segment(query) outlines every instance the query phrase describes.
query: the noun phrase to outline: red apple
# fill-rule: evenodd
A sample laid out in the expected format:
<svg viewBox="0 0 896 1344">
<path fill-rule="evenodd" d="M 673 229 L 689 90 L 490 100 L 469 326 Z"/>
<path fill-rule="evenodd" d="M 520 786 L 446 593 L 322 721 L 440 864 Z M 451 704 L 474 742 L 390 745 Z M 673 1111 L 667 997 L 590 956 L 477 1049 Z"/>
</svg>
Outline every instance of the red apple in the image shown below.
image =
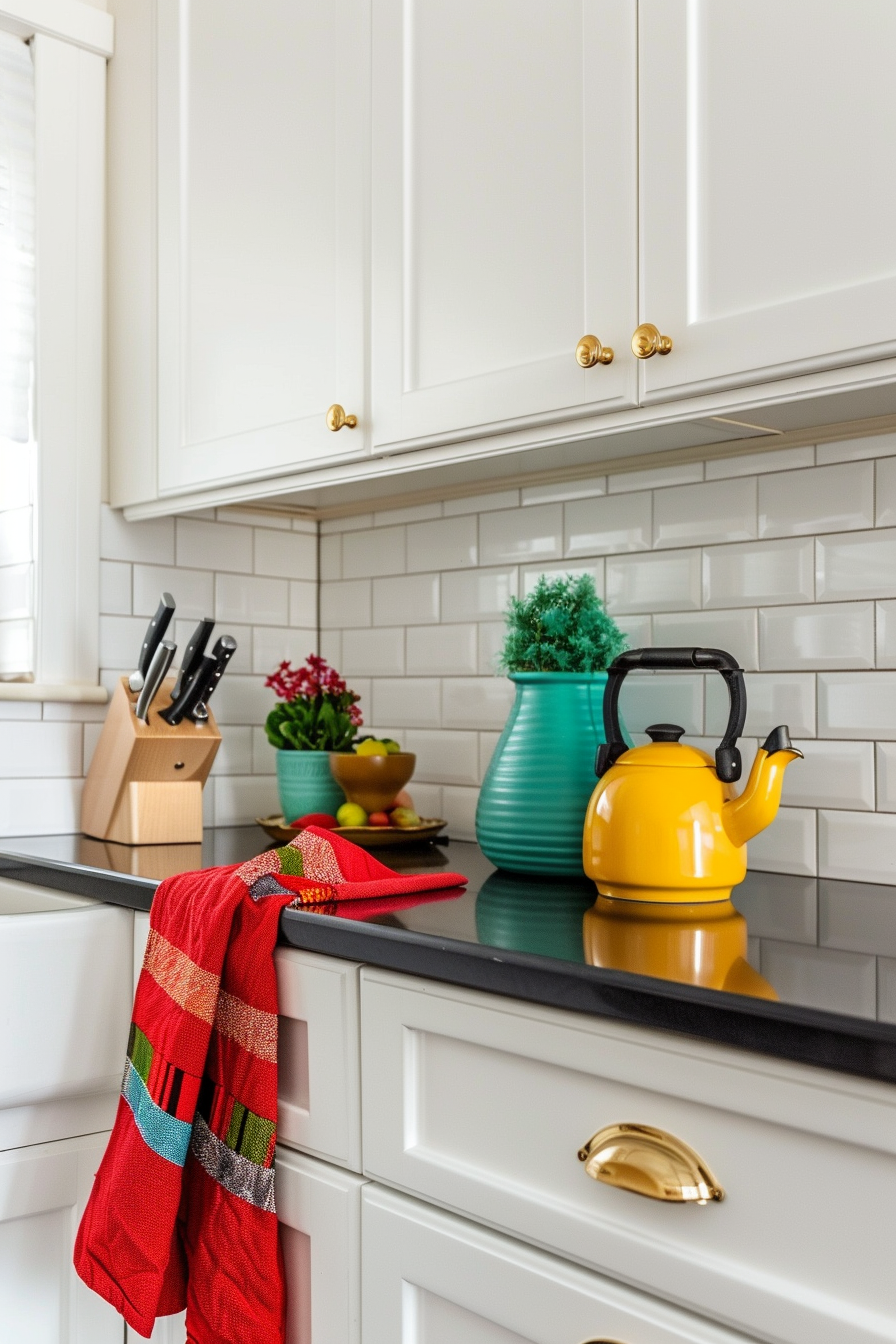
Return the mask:
<svg viewBox="0 0 896 1344">
<path fill-rule="evenodd" d="M 371 813 L 368 818 L 368 824 L 372 826 L 389 826 L 390 823 L 388 814 L 383 811 Z"/>
<path fill-rule="evenodd" d="M 319 813 L 308 813 L 289 824 L 291 828 L 303 829 L 307 826 L 313 825 L 323 829 L 335 829 L 339 824 L 335 816 L 329 814 Z"/>
</svg>

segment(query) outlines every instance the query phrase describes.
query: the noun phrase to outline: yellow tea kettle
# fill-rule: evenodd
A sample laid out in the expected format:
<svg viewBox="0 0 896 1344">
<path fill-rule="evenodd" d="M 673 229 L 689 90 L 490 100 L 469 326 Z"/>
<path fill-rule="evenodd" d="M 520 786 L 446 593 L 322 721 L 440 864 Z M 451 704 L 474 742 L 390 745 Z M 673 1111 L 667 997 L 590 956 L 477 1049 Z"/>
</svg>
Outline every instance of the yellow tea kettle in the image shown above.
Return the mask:
<svg viewBox="0 0 896 1344">
<path fill-rule="evenodd" d="M 741 756 L 736 744 L 746 718 L 746 695 L 743 673 L 732 656 L 720 650 L 696 648 L 637 649 L 620 655 L 610 667 L 604 698 L 605 742 L 599 749 L 596 765 L 599 782 L 588 804 L 583 837 L 583 866 L 601 894 L 618 899 L 693 903 L 725 900 L 746 874 L 746 842 L 772 822 L 779 808 L 784 769 L 803 754 L 792 746 L 786 725 L 773 729 L 756 756 L 745 789 L 737 796 L 731 786 L 741 777 Z M 704 752 L 679 741 L 685 731 L 675 724 L 654 724 L 647 728 L 650 744 L 629 749 L 622 735 L 618 711 L 619 692 L 627 672 L 634 670 L 718 670 L 728 685 L 730 701 L 729 721 L 714 760 Z"/>
</svg>

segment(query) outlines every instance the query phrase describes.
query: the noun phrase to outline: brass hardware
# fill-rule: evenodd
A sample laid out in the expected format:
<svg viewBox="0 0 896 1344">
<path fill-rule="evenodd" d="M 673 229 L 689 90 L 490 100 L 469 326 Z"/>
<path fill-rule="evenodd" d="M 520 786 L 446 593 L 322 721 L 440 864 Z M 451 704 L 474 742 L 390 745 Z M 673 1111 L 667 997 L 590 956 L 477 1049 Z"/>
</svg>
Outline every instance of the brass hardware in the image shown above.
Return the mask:
<svg viewBox="0 0 896 1344">
<path fill-rule="evenodd" d="M 672 338 L 661 334 L 656 326 L 650 323 L 643 323 L 637 327 L 632 338 L 631 347 L 635 356 L 640 359 L 647 359 L 657 354 L 666 356 L 673 348 Z"/>
<path fill-rule="evenodd" d="M 703 1204 L 724 1199 L 724 1193 L 706 1164 L 694 1150 L 681 1140 L 663 1130 L 636 1123 L 623 1123 L 608 1126 L 600 1130 L 578 1151 L 578 1159 L 585 1164 L 586 1174 L 598 1181 L 661 1201 Z"/>
<path fill-rule="evenodd" d="M 599 339 L 592 335 L 586 335 L 579 342 L 576 348 L 575 355 L 577 362 L 584 368 L 591 368 L 596 364 L 609 364 L 613 361 L 614 355 L 613 348 L 602 346 Z"/>
<path fill-rule="evenodd" d="M 336 432 L 346 427 L 353 430 L 357 425 L 358 421 L 356 415 L 346 415 L 343 407 L 338 404 L 334 404 L 329 407 L 326 417 L 327 426 L 332 432 Z"/>
</svg>

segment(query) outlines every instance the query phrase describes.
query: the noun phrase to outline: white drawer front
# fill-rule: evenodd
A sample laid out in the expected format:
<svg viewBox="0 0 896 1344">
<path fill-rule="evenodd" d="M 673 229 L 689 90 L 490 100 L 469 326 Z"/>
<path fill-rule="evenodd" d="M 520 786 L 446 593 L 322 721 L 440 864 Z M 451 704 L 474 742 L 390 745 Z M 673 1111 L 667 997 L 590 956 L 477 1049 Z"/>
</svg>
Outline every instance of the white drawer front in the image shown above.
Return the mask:
<svg viewBox="0 0 896 1344">
<path fill-rule="evenodd" d="M 360 1170 L 360 1124 L 358 964 L 280 947 L 274 953 L 278 989 L 279 1023 L 278 1137 L 283 1144 L 302 1149 L 355 1171 Z M 139 974 L 148 931 L 148 915 L 137 915 L 135 925 L 135 981 Z"/>
<path fill-rule="evenodd" d="M 889 1233 L 896 1196 L 896 1089 L 657 1033 L 365 969 L 362 973 L 364 1172 L 752 1332 L 794 1344 L 879 1344 L 896 1339 L 896 1286 Z M 578 1160 L 577 1150 L 596 1130 L 614 1122 L 639 1122 L 665 1129 L 697 1149 L 727 1193 L 722 1204 L 665 1204 L 592 1181 Z"/>
<path fill-rule="evenodd" d="M 743 1339 L 687 1313 L 541 1252 L 405 1197 L 368 1185 L 362 1195 L 362 1315 L 364 1344 L 580 1344 L 584 1340 L 602 1344 L 745 1344 Z"/>
</svg>

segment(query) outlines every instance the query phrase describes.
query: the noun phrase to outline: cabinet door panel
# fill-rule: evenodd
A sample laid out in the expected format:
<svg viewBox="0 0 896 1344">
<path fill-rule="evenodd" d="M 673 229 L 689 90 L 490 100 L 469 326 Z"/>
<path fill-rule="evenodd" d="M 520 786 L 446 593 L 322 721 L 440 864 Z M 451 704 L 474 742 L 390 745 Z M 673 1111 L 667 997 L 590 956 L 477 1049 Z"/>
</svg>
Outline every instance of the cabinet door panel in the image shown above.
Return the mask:
<svg viewBox="0 0 896 1344">
<path fill-rule="evenodd" d="M 250 9 L 234 0 L 159 0 L 158 27 L 159 486 L 162 492 L 268 474 L 312 460 L 358 455 L 365 450 L 365 222 L 367 55 L 366 0 L 273 0 Z M 360 417 L 361 427 L 333 434 L 325 426 L 326 409 L 334 401 Z"/>
<path fill-rule="evenodd" d="M 635 168 L 635 4 L 629 0 L 374 0 L 373 225 L 374 438 L 383 447 L 497 431 L 504 423 L 635 404 L 634 360 L 626 353 L 636 301 Z M 615 363 L 584 370 L 574 360 L 575 344 L 588 332 L 617 350 Z"/>
<path fill-rule="evenodd" d="M 619 1341 L 640 1344 L 743 1344 L 744 1339 L 611 1281 L 469 1223 L 370 1184 L 362 1194 L 362 1312 L 364 1344 L 504 1344 L 578 1344 L 582 1340 Z"/>
<path fill-rule="evenodd" d="M 642 364 L 643 396 L 650 401 L 889 356 L 896 352 L 896 175 L 893 171 L 896 107 L 888 92 L 896 38 L 896 8 L 887 0 L 861 0 L 847 7 L 833 0 L 755 0 L 755 4 L 719 4 L 709 0 L 642 0 L 640 12 L 641 320 L 652 322 L 675 341 L 672 354 Z"/>
<path fill-rule="evenodd" d="M 0 1337 L 16 1344 L 122 1344 L 123 1324 L 118 1314 L 79 1280 L 71 1263 L 76 1232 L 109 1134 L 101 1134 L 13 1150 L 0 1156 Z"/>
</svg>

